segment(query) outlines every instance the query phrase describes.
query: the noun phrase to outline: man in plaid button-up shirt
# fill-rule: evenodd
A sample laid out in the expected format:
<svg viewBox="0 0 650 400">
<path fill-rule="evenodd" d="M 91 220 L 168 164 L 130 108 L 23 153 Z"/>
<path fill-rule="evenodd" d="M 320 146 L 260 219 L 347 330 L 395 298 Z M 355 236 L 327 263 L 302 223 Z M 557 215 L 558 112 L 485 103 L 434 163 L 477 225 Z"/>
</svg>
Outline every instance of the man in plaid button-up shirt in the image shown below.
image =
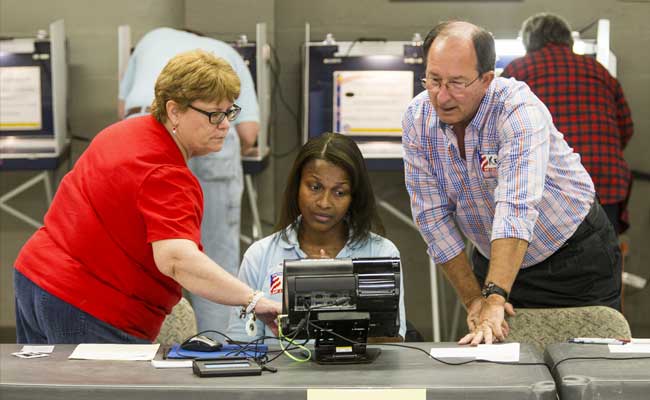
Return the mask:
<svg viewBox="0 0 650 400">
<path fill-rule="evenodd" d="M 403 139 L 406 186 L 410 196 L 413 217 L 428 246 L 428 252 L 453 285 L 468 312 L 467 324 L 471 332 L 459 342 L 474 344 L 504 340 L 508 333 L 504 312 L 513 313 L 513 307 L 555 307 L 602 304 L 620 308 L 620 254 L 615 233 L 595 195 L 594 186 L 578 155 L 573 152 L 554 125 L 547 109 L 525 84 L 515 80 L 494 77 L 495 52 L 493 37 L 483 29 L 469 23 L 456 21 L 438 24 L 429 34 L 422 45 L 426 59 L 425 91 L 414 98 L 403 116 Z M 474 244 L 473 270 L 465 253 L 461 232 Z"/>
<path fill-rule="evenodd" d="M 600 200 L 617 232 L 622 233 L 628 228 L 629 222 L 626 208 L 631 180 L 630 170 L 623 156 L 623 150 L 633 134 L 633 124 L 629 108 L 619 82 L 593 57 L 575 54 L 572 50 L 573 42 L 569 25 L 564 19 L 550 13 L 541 13 L 528 18 L 522 25 L 522 35 L 527 55 L 512 62 L 504 69 L 502 76 L 524 81 L 549 109 L 556 127 L 564 134 L 567 141 L 581 157 L 582 162 L 592 178 Z"/>
</svg>

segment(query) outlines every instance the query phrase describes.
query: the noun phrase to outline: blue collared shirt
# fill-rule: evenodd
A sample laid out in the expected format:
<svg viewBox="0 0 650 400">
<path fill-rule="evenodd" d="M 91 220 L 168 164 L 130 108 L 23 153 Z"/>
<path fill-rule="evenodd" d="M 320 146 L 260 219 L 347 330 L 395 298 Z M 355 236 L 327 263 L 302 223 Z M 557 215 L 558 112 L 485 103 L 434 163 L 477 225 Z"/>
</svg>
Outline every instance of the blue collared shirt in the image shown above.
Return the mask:
<svg viewBox="0 0 650 400">
<path fill-rule="evenodd" d="M 282 303 L 282 286 L 283 260 L 288 259 L 296 259 L 309 258 L 300 247 L 296 231 L 288 227 L 286 231 L 288 241 L 283 238 L 281 232 L 277 232 L 254 243 L 249 247 L 244 255 L 239 272 L 238 278 L 255 290 L 261 290 L 266 297 Z M 335 258 L 388 257 L 400 257 L 399 251 L 391 241 L 371 232 L 369 239 L 365 242 L 352 244 L 348 242 Z M 257 337 L 249 337 L 245 330 L 245 320 L 239 318 L 239 308 L 232 308 L 229 326 L 227 334 L 233 339 L 247 342 L 263 336 L 274 336 L 260 320 L 256 321 L 257 329 Z M 403 296 L 403 278 L 400 283 L 400 298 L 399 302 L 400 324 L 399 335 L 405 338 L 406 328 L 405 310 Z"/>
<path fill-rule="evenodd" d="M 403 139 L 406 187 L 410 195 L 413 218 L 428 246 L 428 252 L 436 263 L 444 263 L 458 255 L 465 248 L 460 231 L 489 259 L 491 241 L 501 238 L 517 238 L 530 242 L 521 267 L 526 267 L 539 263 L 551 255 L 573 234 L 588 212 L 594 200 L 595 193 L 592 180 L 580 162 L 580 156 L 571 149 L 553 124 L 551 116 L 544 104 L 531 92 L 527 85 L 513 79 L 495 78 L 484 96 L 474 117 L 465 129 L 466 160 L 460 157 L 456 137 L 451 127 L 439 120 L 425 90 L 413 99 L 403 117 Z"/>
</svg>

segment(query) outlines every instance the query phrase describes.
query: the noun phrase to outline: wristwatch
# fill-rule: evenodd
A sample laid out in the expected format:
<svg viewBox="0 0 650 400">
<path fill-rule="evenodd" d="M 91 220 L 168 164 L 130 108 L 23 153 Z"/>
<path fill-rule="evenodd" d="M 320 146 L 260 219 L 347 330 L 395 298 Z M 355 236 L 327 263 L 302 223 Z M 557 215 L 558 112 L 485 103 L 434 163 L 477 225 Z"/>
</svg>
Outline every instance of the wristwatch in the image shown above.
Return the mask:
<svg viewBox="0 0 650 400">
<path fill-rule="evenodd" d="M 508 301 L 509 293 L 504 289 L 492 282 L 488 282 L 484 284 L 484 285 L 481 292 L 482 296 L 485 298 L 493 294 L 497 294 L 501 296 L 507 301 Z"/>
</svg>

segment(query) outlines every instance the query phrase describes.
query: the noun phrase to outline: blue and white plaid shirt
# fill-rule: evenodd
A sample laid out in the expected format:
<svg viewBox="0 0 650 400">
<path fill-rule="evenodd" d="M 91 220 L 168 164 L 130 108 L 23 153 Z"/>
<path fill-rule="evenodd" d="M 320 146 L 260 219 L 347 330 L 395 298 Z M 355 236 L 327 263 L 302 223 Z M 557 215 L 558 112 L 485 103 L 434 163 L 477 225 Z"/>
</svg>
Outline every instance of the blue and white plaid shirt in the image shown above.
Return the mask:
<svg viewBox="0 0 650 400">
<path fill-rule="evenodd" d="M 458 255 L 465 248 L 459 228 L 486 258 L 490 258 L 490 241 L 502 238 L 517 238 L 530 242 L 521 267 L 527 267 L 545 260 L 568 240 L 586 216 L 594 200 L 595 194 L 592 180 L 580 162 L 580 156 L 571 149 L 553 124 L 551 116 L 544 104 L 532 93 L 526 84 L 510 79 L 494 78 L 465 133 L 466 162 L 459 154 L 456 138 L 451 126 L 440 122 L 425 90 L 413 99 L 403 117 L 403 139 L 406 186 L 410 196 L 413 218 L 428 246 L 428 252 L 436 263 L 444 263 Z"/>
</svg>

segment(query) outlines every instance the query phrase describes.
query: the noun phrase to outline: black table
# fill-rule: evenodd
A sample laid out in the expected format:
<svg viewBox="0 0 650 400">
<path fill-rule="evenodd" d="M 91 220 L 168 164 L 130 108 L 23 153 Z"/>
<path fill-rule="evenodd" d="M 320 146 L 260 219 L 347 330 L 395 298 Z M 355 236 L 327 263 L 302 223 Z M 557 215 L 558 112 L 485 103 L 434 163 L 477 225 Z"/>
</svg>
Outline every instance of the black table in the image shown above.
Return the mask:
<svg viewBox="0 0 650 400">
<path fill-rule="evenodd" d="M 593 344 L 577 344 L 562 343 L 546 346 L 545 359 L 552 371 L 560 396 L 562 400 L 600 399 L 605 400 L 650 399 L 650 354 L 644 354 L 610 353 L 607 345 Z M 635 357 L 645 357 L 645 359 L 629 359 Z"/>
<path fill-rule="evenodd" d="M 198 399 L 307 399 L 307 391 L 314 388 L 327 389 L 361 389 L 420 388 L 426 390 L 426 399 L 501 400 L 514 399 L 556 399 L 556 390 L 548 369 L 543 365 L 502 365 L 475 362 L 460 366 L 444 365 L 415 350 L 384 346 L 378 359 L 373 364 L 339 365 L 321 365 L 311 362 L 300 364 L 282 356 L 272 363 L 279 371 L 274 374 L 265 372 L 260 376 L 217 378 L 198 378 L 189 368 L 155 369 L 149 362 L 135 361 L 103 361 L 67 360 L 75 345 L 57 345 L 50 357 L 34 359 L 20 359 L 10 355 L 22 346 L 13 344 L 2 344 L 0 348 L 0 390 L 4 398 L 19 399 L 152 399 L 158 400 L 187 398 Z M 521 345 L 521 362 L 542 362 L 542 356 L 531 345 Z M 432 346 L 447 347 L 456 345 L 447 343 L 410 343 L 428 351 Z"/>
</svg>

